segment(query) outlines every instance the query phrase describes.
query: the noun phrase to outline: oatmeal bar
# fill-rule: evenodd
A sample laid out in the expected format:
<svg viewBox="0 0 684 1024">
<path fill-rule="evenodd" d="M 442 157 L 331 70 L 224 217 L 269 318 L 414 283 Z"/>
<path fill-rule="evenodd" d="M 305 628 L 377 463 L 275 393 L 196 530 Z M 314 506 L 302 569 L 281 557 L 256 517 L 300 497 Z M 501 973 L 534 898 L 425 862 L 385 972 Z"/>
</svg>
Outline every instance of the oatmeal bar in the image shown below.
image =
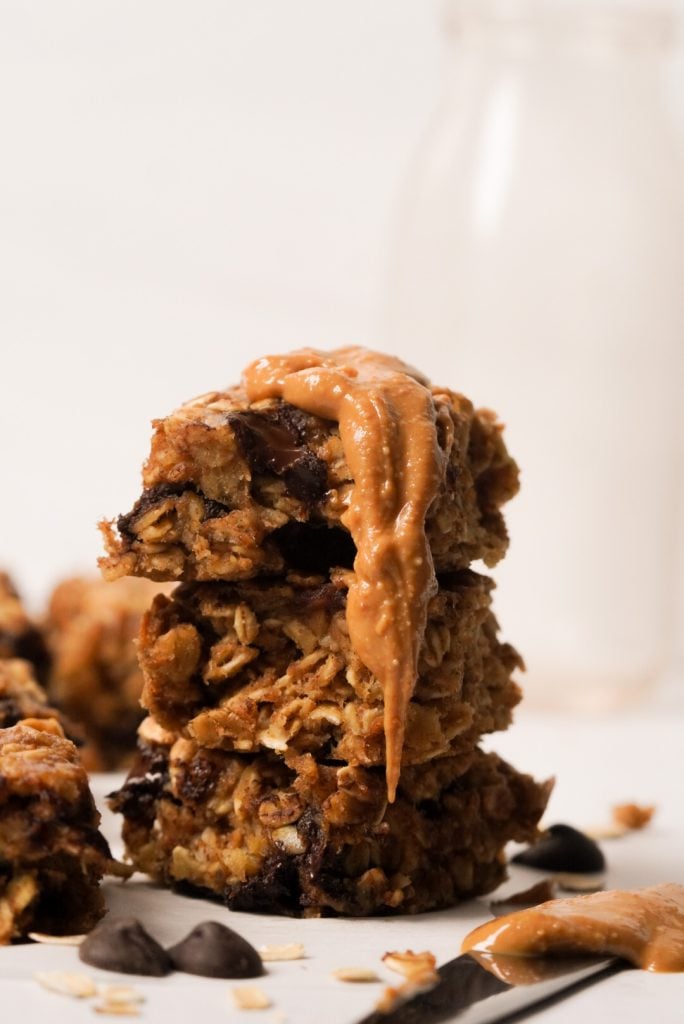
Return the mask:
<svg viewBox="0 0 684 1024">
<path fill-rule="evenodd" d="M 276 398 L 251 403 L 240 388 L 206 394 L 156 422 L 151 452 L 143 471 L 144 493 L 130 512 L 102 525 L 107 554 L 99 563 L 107 579 L 133 574 L 159 580 L 237 580 L 287 571 L 323 572 L 331 566 L 351 567 L 355 552 L 354 543 L 340 519 L 348 506 L 353 483 L 337 422 L 317 417 Z M 443 455 L 441 479 L 426 520 L 427 538 L 438 573 L 467 566 L 475 558 L 492 565 L 504 555 L 508 541 L 500 507 L 518 491 L 518 472 L 503 443 L 500 424 L 489 410 L 474 410 L 468 399 L 445 390 L 434 390 L 437 442 Z"/>
<path fill-rule="evenodd" d="M 384 703 L 381 685 L 351 647 L 345 612 L 350 571 L 337 571 L 330 580 L 319 577 L 181 585 L 171 597 L 158 596 L 144 619 L 138 648 L 145 681 L 142 702 L 164 729 L 181 730 L 203 747 L 248 752 L 266 748 L 279 752 L 309 753 L 358 765 L 377 765 L 385 763 Z M 498 625 L 490 609 L 492 581 L 467 569 L 445 578 L 429 603 L 427 628 L 420 654 L 418 680 L 407 714 L 402 763 L 413 764 L 474 747 L 482 734 L 506 728 L 521 692 L 510 674 L 523 663 L 512 647 L 497 640 Z"/>
<path fill-rule="evenodd" d="M 222 900 L 233 909 L 310 915 L 337 914 L 412 913 L 440 908 L 493 888 L 505 877 L 504 844 L 532 837 L 551 788 L 515 771 L 498 757 L 473 749 L 470 753 L 403 769 L 395 802 L 389 805 L 383 770 L 318 763 L 309 755 L 280 758 L 269 753 L 247 756 L 200 748 L 193 741 L 180 738 L 172 744 L 143 742 L 138 759 L 122 789 L 112 797 L 112 807 L 125 816 L 124 835 L 134 866 L 169 886 Z"/>
<path fill-rule="evenodd" d="M 48 664 L 48 657 L 41 631 L 26 612 L 15 586 L 7 573 L 0 571 L 0 660 L 5 659 L 20 658 L 31 662 L 40 681 L 44 680 Z"/>
<path fill-rule="evenodd" d="M 91 928 L 104 913 L 105 908 L 99 885 L 104 872 L 122 872 L 112 859 L 106 841 L 98 830 L 99 819 L 76 748 L 63 734 L 55 720 L 40 722 L 35 719 L 0 730 L 0 944 L 5 944 L 34 930 L 55 934 L 81 933 Z"/>
<path fill-rule="evenodd" d="M 135 643 L 142 615 L 160 588 L 144 580 L 123 580 L 109 584 L 97 578 L 72 578 L 59 583 L 51 596 L 45 626 L 45 633 L 52 660 L 48 684 L 49 696 L 71 719 L 82 727 L 87 742 L 83 754 L 87 767 L 93 770 L 113 770 L 128 765 L 136 744 L 136 729 L 143 715 L 139 702 L 143 680 L 138 665 Z"/>
</svg>

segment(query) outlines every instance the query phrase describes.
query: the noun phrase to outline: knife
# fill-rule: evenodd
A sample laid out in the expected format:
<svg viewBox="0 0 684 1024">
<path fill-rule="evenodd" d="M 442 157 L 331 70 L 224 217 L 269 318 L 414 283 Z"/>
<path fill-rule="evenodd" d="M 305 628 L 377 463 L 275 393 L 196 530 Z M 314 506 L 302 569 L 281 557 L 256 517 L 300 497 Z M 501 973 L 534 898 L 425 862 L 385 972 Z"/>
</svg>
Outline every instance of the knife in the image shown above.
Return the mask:
<svg viewBox="0 0 684 1024">
<path fill-rule="evenodd" d="M 521 1019 L 526 1013 L 538 1010 L 562 997 L 569 995 L 588 984 L 608 977 L 627 966 L 624 962 L 613 958 L 587 958 L 567 960 L 548 960 L 516 958 L 481 954 L 464 954 L 438 968 L 439 981 L 431 988 L 417 993 L 401 1002 L 387 1012 L 374 1011 L 357 1024 L 438 1024 L 452 1021 L 458 1024 L 491 1024 Z M 511 983 L 516 977 L 523 983 Z"/>
</svg>

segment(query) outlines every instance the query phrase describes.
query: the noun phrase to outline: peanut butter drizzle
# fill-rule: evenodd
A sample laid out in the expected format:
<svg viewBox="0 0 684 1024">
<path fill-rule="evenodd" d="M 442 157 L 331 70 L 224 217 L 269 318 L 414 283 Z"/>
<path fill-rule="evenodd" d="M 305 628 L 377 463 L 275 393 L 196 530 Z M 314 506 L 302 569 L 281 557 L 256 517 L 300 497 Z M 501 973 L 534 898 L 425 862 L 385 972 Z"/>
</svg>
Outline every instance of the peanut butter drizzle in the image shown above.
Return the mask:
<svg viewBox="0 0 684 1024">
<path fill-rule="evenodd" d="M 615 890 L 566 899 L 552 900 L 533 908 L 495 919 L 475 929 L 463 941 L 462 952 L 473 950 L 490 954 L 505 954 L 511 956 L 564 956 L 590 953 L 620 957 L 645 970 L 661 972 L 684 971 L 684 886 L 673 883 L 667 883 L 632 892 Z"/>
<path fill-rule="evenodd" d="M 358 655 L 383 685 L 388 799 L 393 802 L 399 777 L 407 707 L 415 686 L 419 651 L 424 637 L 428 601 L 437 588 L 431 551 L 425 534 L 425 518 L 443 473 L 443 456 L 437 442 L 434 404 L 427 380 L 398 359 L 352 346 L 326 353 L 307 348 L 287 355 L 265 357 L 249 365 L 242 378 L 250 402 L 278 397 L 312 414 L 338 422 L 342 444 L 354 484 L 349 507 L 341 518 L 356 543 L 355 580 L 348 593 L 347 618 L 351 640 Z"/>
</svg>

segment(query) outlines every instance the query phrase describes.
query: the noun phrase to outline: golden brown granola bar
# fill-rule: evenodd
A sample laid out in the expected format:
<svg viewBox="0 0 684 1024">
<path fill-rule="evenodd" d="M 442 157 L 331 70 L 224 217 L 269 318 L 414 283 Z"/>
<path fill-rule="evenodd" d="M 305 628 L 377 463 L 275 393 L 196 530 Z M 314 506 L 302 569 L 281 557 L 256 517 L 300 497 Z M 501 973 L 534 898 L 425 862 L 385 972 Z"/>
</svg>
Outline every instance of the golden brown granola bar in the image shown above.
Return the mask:
<svg viewBox="0 0 684 1024">
<path fill-rule="evenodd" d="M 234 909 L 308 915 L 410 913 L 440 908 L 494 888 L 506 875 L 502 849 L 510 838 L 523 841 L 533 836 L 550 791 L 550 784 L 539 785 L 492 754 L 478 751 L 403 769 L 396 801 L 388 805 L 383 770 L 318 763 L 309 755 L 283 759 L 268 753 L 250 756 L 201 749 L 192 740 L 178 739 L 171 745 L 143 742 L 138 760 L 122 789 L 112 799 L 113 808 L 125 816 L 124 835 L 134 866 L 169 886 L 220 899 Z"/>
<path fill-rule="evenodd" d="M 33 720 L 0 730 L 0 945 L 22 937 L 31 929 L 59 935 L 81 933 L 91 928 L 104 913 L 104 902 L 98 885 L 106 871 L 122 872 L 112 859 L 106 841 L 98 830 L 99 818 L 77 750 L 63 735 L 56 720 Z"/>
<path fill-rule="evenodd" d="M 313 416 L 277 399 L 250 403 L 239 388 L 203 395 L 156 423 L 151 452 L 143 472 L 144 493 L 130 512 L 102 525 L 107 554 L 100 564 L 107 579 L 133 574 L 159 580 L 239 580 L 286 571 L 325 572 L 332 566 L 351 567 L 355 551 L 351 537 L 341 523 L 353 486 L 336 423 Z M 458 394 L 434 389 L 438 443 L 445 456 L 443 477 L 427 517 L 426 530 L 437 572 L 459 569 L 480 558 L 491 566 L 503 556 L 508 540 L 500 508 L 518 489 L 517 466 L 507 453 L 496 417 L 486 410 L 474 411 L 470 402 Z"/>
<path fill-rule="evenodd" d="M 158 596 L 143 623 L 138 650 L 145 681 L 142 702 L 162 727 L 183 732 L 204 747 L 247 752 L 266 748 L 281 753 L 310 753 L 363 766 L 385 763 L 384 703 L 381 684 L 360 660 L 350 642 L 346 616 L 346 596 L 350 571 L 337 571 L 330 580 L 320 577 L 259 580 L 236 583 L 183 584 L 171 597 Z M 510 675 L 523 664 L 513 648 L 497 639 L 498 626 L 490 607 L 491 581 L 468 570 L 443 578 L 438 593 L 431 599 L 416 688 L 408 710 L 402 763 L 411 765 L 474 747 L 482 734 L 507 727 L 521 691 Z"/>
<path fill-rule="evenodd" d="M 45 625 L 45 633 L 51 656 L 51 669 L 48 682 L 49 697 L 75 722 L 81 726 L 86 742 L 82 756 L 90 770 L 112 770 L 127 766 L 135 748 L 137 727 L 143 716 L 139 701 L 142 683 L 134 642 L 138 633 L 142 614 L 160 589 L 146 581 L 133 579 L 107 583 L 98 578 L 72 578 L 57 585 L 50 599 Z"/>
</svg>

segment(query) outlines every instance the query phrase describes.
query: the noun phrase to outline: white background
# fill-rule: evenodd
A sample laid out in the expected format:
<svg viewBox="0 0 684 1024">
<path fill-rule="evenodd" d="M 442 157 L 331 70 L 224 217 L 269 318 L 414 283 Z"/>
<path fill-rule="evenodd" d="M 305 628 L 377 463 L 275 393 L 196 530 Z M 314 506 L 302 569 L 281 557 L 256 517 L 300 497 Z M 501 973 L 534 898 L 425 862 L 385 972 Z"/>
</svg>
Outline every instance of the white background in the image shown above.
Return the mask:
<svg viewBox="0 0 684 1024">
<path fill-rule="evenodd" d="M 60 574 L 91 568 L 100 549 L 94 521 L 127 510 L 139 491 L 139 468 L 148 446 L 150 420 L 197 393 L 231 383 L 250 358 L 284 346 L 374 343 L 392 213 L 404 169 L 437 100 L 445 55 L 435 0 L 275 0 L 180 2 L 169 0 L 0 0 L 0 288 L 2 512 L 0 518 L 0 563 L 10 566 L 35 606 Z M 684 73 L 675 66 L 670 94 L 679 122 L 684 123 Z M 430 373 L 430 342 L 417 360 Z"/>
</svg>

